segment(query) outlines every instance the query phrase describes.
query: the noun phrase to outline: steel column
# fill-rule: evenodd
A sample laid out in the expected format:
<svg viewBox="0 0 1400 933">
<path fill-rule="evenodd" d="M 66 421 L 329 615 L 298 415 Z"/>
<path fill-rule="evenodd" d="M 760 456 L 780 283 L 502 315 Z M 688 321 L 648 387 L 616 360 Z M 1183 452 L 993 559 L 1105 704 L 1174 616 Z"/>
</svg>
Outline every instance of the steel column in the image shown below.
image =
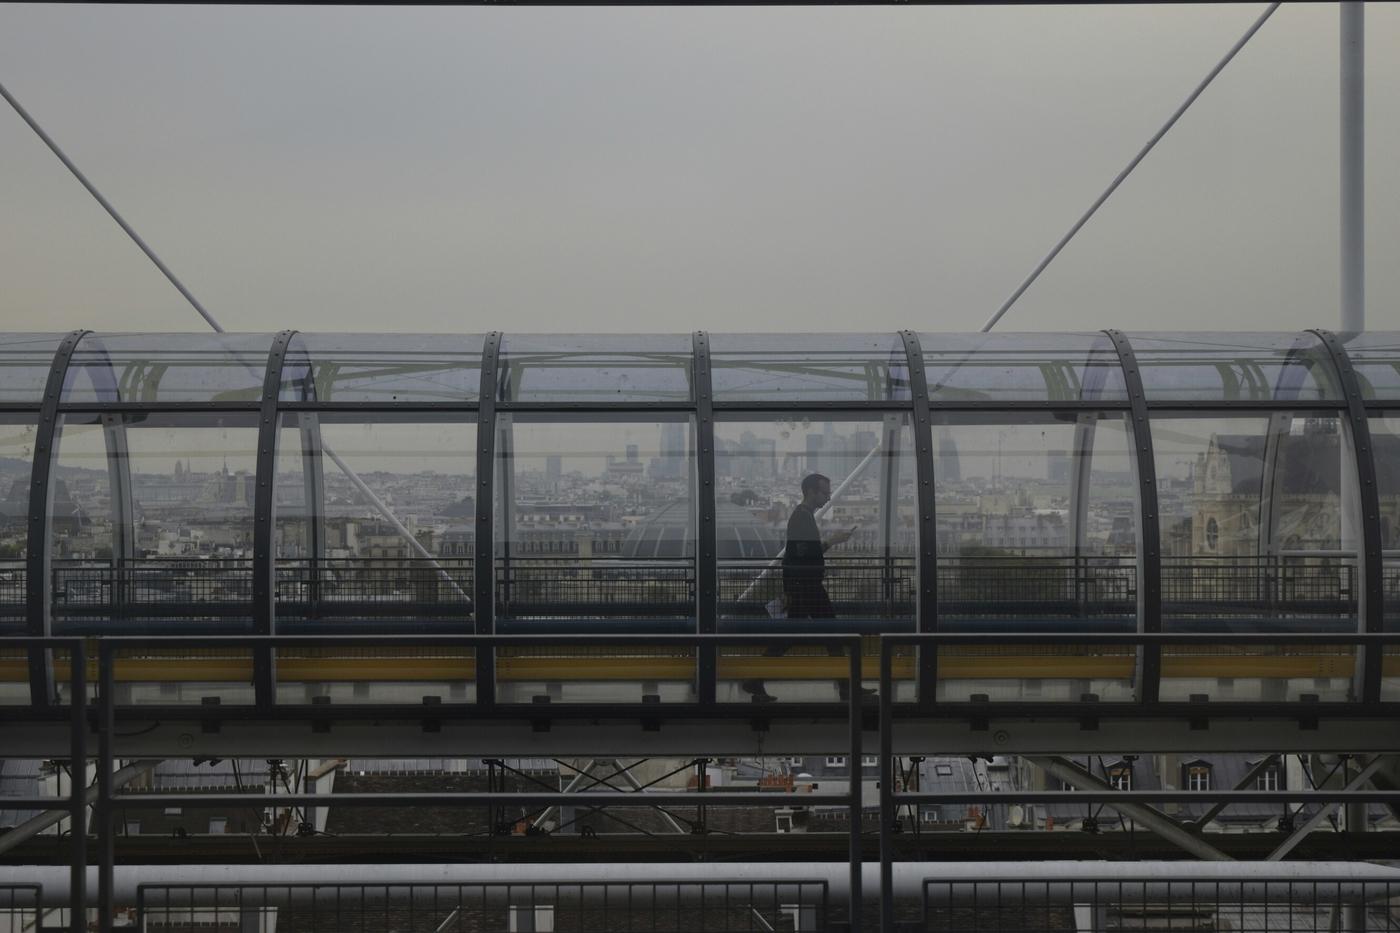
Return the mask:
<svg viewBox="0 0 1400 933">
<path fill-rule="evenodd" d="M 878 696 L 879 807 L 878 842 L 879 850 L 880 926 L 882 931 L 893 930 L 895 921 L 894 904 L 894 854 L 893 823 L 897 815 L 894 798 L 893 737 L 893 702 L 891 694 L 893 689 L 893 655 L 892 646 L 882 643 L 880 647 Z"/>
<path fill-rule="evenodd" d="M 113 773 L 115 761 L 112 740 L 115 732 L 114 659 L 116 651 L 112 641 L 100 640 L 98 648 L 98 674 L 99 684 L 97 712 L 98 716 L 97 797 L 95 812 L 98 871 L 98 930 L 102 933 L 110 933 L 113 927 L 115 907 L 114 880 L 115 853 L 114 838 L 115 815 L 112 800 L 114 789 Z"/>
<path fill-rule="evenodd" d="M 1132 346 L 1125 334 L 1115 329 L 1106 329 L 1105 333 L 1113 343 L 1119 357 L 1131 406 L 1131 440 L 1134 450 L 1133 460 L 1139 485 L 1138 612 L 1138 632 L 1157 633 L 1162 630 L 1160 537 L 1155 462 L 1150 423 L 1141 376 Z M 1160 695 L 1161 649 L 1159 645 L 1145 644 L 1138 647 L 1138 700 L 1143 703 L 1156 703 Z"/>
<path fill-rule="evenodd" d="M 1327 351 L 1346 402 L 1346 416 L 1353 446 L 1362 525 L 1361 573 L 1363 582 L 1360 603 L 1360 631 L 1368 633 L 1381 633 L 1385 628 L 1382 544 L 1378 482 L 1369 422 L 1358 378 L 1341 339 L 1331 331 L 1317 329 L 1312 331 L 1320 338 Z M 1380 702 L 1384 648 L 1361 647 L 1360 698 L 1365 703 Z"/>
<path fill-rule="evenodd" d="M 1341 330 L 1360 333 L 1365 327 L 1365 133 L 1364 4 L 1359 0 L 1344 0 L 1340 5 L 1340 153 L 1341 173 L 1340 186 Z"/>
<path fill-rule="evenodd" d="M 277 406 L 286 351 L 295 331 L 286 329 L 276 336 L 270 348 L 261 397 L 256 460 L 255 523 L 253 538 L 253 633 L 260 635 L 275 635 L 275 585 L 276 563 L 273 551 L 275 512 L 276 453 L 280 430 L 279 414 Z M 253 681 L 256 706 L 267 709 L 274 705 L 276 692 L 275 649 L 269 646 L 255 648 L 253 652 Z"/>
<path fill-rule="evenodd" d="M 51 543 L 49 532 L 49 515 L 52 498 L 51 479 L 56 450 L 58 407 L 72 355 L 78 343 L 89 331 L 77 330 L 68 334 L 57 348 L 48 376 L 37 427 L 31 469 L 28 508 L 26 587 L 26 617 L 28 634 L 33 637 L 48 637 L 51 633 L 52 582 L 50 578 Z M 51 706 L 57 699 L 49 648 L 31 648 L 29 652 L 30 698 L 32 707 Z"/>
<path fill-rule="evenodd" d="M 494 584 L 495 580 L 493 515 L 494 499 L 493 477 L 496 434 L 496 406 L 502 332 L 491 331 L 484 340 L 479 396 L 477 439 L 477 493 L 476 498 L 474 631 L 479 634 L 494 634 Z M 492 709 L 496 701 L 495 654 L 493 647 L 482 646 L 475 649 L 476 673 L 476 703 L 479 709 Z"/>
<path fill-rule="evenodd" d="M 696 576 L 698 587 L 696 608 L 698 634 L 712 634 L 716 631 L 718 615 L 716 502 L 717 494 L 714 445 L 714 429 L 710 351 L 707 333 L 699 331 L 693 333 L 693 388 L 696 406 L 696 443 L 697 507 Z M 717 648 L 707 642 L 697 647 L 697 696 L 702 705 L 714 704 L 717 693 Z"/>
<path fill-rule="evenodd" d="M 850 868 L 849 927 L 852 933 L 858 933 L 863 929 L 862 920 L 863 904 L 862 783 L 863 721 L 861 675 L 863 640 L 858 636 L 845 639 L 848 656 L 848 699 L 849 735 L 848 766 L 849 780 L 848 789 L 850 797 L 848 814 L 850 822 L 848 838 Z"/>
<path fill-rule="evenodd" d="M 87 929 L 85 905 L 86 900 L 87 852 L 86 814 L 87 802 L 85 774 L 88 756 L 88 740 L 87 665 L 85 645 L 81 639 L 73 639 L 70 651 L 70 685 L 72 693 L 70 730 L 70 786 L 72 798 L 70 805 L 70 891 L 71 897 L 70 928 L 73 933 L 84 933 Z"/>
</svg>

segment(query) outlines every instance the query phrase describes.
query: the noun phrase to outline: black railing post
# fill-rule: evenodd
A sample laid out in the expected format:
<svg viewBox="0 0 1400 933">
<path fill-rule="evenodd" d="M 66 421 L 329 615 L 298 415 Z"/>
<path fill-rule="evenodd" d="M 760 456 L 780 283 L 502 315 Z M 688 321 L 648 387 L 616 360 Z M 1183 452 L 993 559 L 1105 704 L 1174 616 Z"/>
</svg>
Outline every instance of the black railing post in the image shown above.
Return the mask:
<svg viewBox="0 0 1400 933">
<path fill-rule="evenodd" d="M 1385 625 L 1382 542 L 1378 480 L 1369 420 L 1357 375 L 1341 339 L 1329 330 L 1314 330 L 1326 349 L 1346 403 L 1346 417 L 1350 425 L 1355 457 L 1362 529 L 1361 575 L 1362 581 L 1360 630 L 1367 633 L 1383 633 Z M 1362 647 L 1360 699 L 1366 703 L 1380 702 L 1383 671 L 1384 647 Z"/>
<path fill-rule="evenodd" d="M 1131 407 L 1131 432 L 1139 489 L 1141 543 L 1137 557 L 1139 582 L 1138 631 L 1145 634 L 1159 633 L 1162 629 L 1161 546 L 1158 512 L 1158 498 L 1151 427 L 1141 374 L 1130 341 L 1121 331 L 1111 329 L 1103 331 L 1113 343 L 1118 354 Z M 1161 645 L 1138 644 L 1138 700 L 1146 704 L 1156 703 L 1160 695 L 1161 663 Z"/>
<path fill-rule="evenodd" d="M 51 480 L 59 418 L 58 408 L 72 355 L 78 343 L 88 331 L 79 330 L 69 333 L 59 344 L 47 377 L 35 438 L 28 503 L 26 590 L 26 610 L 27 632 L 31 637 L 44 638 L 51 634 L 53 588 L 50 578 L 51 542 L 49 535 L 49 506 L 52 494 Z M 48 707 L 54 703 L 56 696 L 51 655 L 48 647 L 36 647 L 29 650 L 30 700 L 34 707 Z"/>
<path fill-rule="evenodd" d="M 496 433 L 496 402 L 502 333 L 493 331 L 484 340 L 479 396 L 476 470 L 477 480 L 475 535 L 475 573 L 474 630 L 477 634 L 494 635 L 495 583 L 494 538 L 494 488 L 493 479 Z M 488 645 L 475 648 L 476 702 L 479 709 L 488 710 L 494 708 L 496 697 L 495 648 Z"/>
<path fill-rule="evenodd" d="M 858 933 L 862 930 L 863 884 L 862 818 L 863 814 L 863 778 L 862 664 L 863 640 L 860 636 L 849 636 L 844 639 L 848 650 L 848 696 L 847 711 L 849 726 L 849 802 L 850 834 L 848 840 L 851 891 L 849 911 L 849 921 L 851 933 Z"/>
<path fill-rule="evenodd" d="M 70 650 L 70 729 L 70 928 L 73 933 L 84 933 L 88 929 L 86 919 L 87 846 L 86 819 L 86 771 L 88 756 L 87 662 L 84 642 L 80 639 L 73 639 Z M 36 903 L 40 916 L 43 907 Z"/>
<path fill-rule="evenodd" d="M 717 489 L 715 468 L 712 381 L 708 335 L 698 330 L 693 335 L 693 386 L 696 408 L 696 439 L 697 511 L 696 574 L 698 594 L 696 605 L 697 632 L 703 635 L 712 634 L 717 630 L 718 596 L 716 508 Z M 712 642 L 704 641 L 698 647 L 696 677 L 697 697 L 701 705 L 713 705 L 717 696 L 717 648 Z"/>
<path fill-rule="evenodd" d="M 913 402 L 916 462 L 916 499 L 918 511 L 918 569 L 917 628 L 918 633 L 932 633 L 938 630 L 937 536 L 934 457 L 927 375 L 918 334 L 905 329 L 901 334 L 908 359 L 910 388 Z M 916 653 L 918 659 L 916 679 L 917 699 L 921 707 L 930 708 L 936 701 L 938 651 L 936 647 L 919 645 Z"/>
<path fill-rule="evenodd" d="M 276 458 L 280 429 L 278 403 L 286 351 L 295 331 L 285 330 L 276 335 L 270 348 L 261 396 L 255 473 L 257 485 L 255 493 L 252 578 L 253 582 L 253 633 L 259 635 L 274 635 L 276 626 L 275 585 L 276 563 L 274 554 Z M 274 706 L 276 690 L 275 649 L 270 645 L 253 648 L 253 684 L 256 705 L 265 710 Z"/>
<path fill-rule="evenodd" d="M 893 862 L 893 821 L 897 818 L 894 797 L 893 740 L 893 678 L 892 674 L 894 645 L 882 638 L 880 647 L 878 696 L 879 700 L 879 824 L 878 828 L 880 905 L 880 926 L 882 931 L 894 931 Z M 919 655 L 926 652 L 925 646 L 919 645 Z"/>
</svg>

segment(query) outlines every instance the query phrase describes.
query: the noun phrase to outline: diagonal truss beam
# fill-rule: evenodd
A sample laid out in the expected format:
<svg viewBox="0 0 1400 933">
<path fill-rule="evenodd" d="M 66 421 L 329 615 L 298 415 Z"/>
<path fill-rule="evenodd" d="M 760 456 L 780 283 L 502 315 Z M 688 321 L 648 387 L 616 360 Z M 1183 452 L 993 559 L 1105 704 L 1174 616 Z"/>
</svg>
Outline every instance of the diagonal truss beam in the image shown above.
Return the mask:
<svg viewBox="0 0 1400 933">
<path fill-rule="evenodd" d="M 1212 861 L 1231 861 L 1232 857 L 1199 838 L 1179 823 L 1156 809 L 1142 804 L 1108 802 L 1108 806 L 1145 827 L 1167 841 L 1172 843 L 1201 859 Z M 1060 756 L 1032 756 L 1027 759 L 1052 776 L 1080 790 L 1115 790 L 1109 784 L 1078 765 Z"/>
</svg>

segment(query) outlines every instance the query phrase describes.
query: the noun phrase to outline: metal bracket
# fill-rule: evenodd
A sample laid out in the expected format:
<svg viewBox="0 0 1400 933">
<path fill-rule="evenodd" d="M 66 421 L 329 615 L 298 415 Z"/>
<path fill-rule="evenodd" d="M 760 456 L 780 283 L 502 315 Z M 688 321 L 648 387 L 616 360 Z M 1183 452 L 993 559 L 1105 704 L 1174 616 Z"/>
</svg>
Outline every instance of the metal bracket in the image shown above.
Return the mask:
<svg viewBox="0 0 1400 933">
<path fill-rule="evenodd" d="M 917 631 L 921 633 L 937 632 L 938 626 L 937 585 L 937 542 L 935 473 L 930 409 L 926 371 L 918 335 L 909 329 L 900 332 L 908 361 L 910 390 L 914 406 L 916 469 L 916 497 L 918 512 L 918 568 Z M 937 649 L 919 649 L 917 676 L 917 697 L 920 707 L 929 708 L 936 702 L 937 668 Z"/>
<path fill-rule="evenodd" d="M 77 330 L 68 334 L 58 346 L 48 376 L 37 427 L 31 470 L 27 540 L 26 596 L 26 617 L 28 634 L 36 638 L 51 635 L 51 600 L 49 514 L 51 499 L 51 479 L 59 417 L 58 407 L 72 355 L 79 341 L 91 331 Z M 57 701 L 56 686 L 48 649 L 30 648 L 29 655 L 31 705 L 37 708 L 48 707 Z"/>
<path fill-rule="evenodd" d="M 708 336 L 701 330 L 693 333 L 693 388 L 696 406 L 697 541 L 696 545 L 697 605 L 697 631 L 702 635 L 716 632 L 718 608 L 717 578 L 716 481 L 711 363 Z M 697 647 L 697 696 L 702 706 L 716 703 L 717 648 L 708 642 Z"/>
<path fill-rule="evenodd" d="M 273 635 L 275 628 L 275 587 L 276 561 L 273 548 L 276 456 L 280 422 L 277 406 L 286 351 L 295 331 L 287 329 L 277 334 L 270 348 L 260 403 L 256 462 L 255 523 L 253 538 L 253 633 L 260 635 Z M 260 647 L 253 650 L 253 681 L 256 706 L 266 709 L 275 704 L 276 682 L 274 648 Z"/>
<path fill-rule="evenodd" d="M 1106 328 L 1105 333 L 1113 343 L 1118 354 L 1131 406 L 1131 434 L 1139 488 L 1139 507 L 1140 546 L 1137 558 L 1139 574 L 1138 629 L 1140 633 L 1154 634 L 1162 630 L 1160 533 L 1155 463 L 1150 421 L 1140 372 L 1131 343 L 1120 330 Z M 1155 703 L 1160 696 L 1161 648 L 1156 645 L 1138 645 L 1138 701 L 1147 704 Z"/>
<path fill-rule="evenodd" d="M 1380 634 L 1385 628 L 1382 541 L 1381 537 L 1379 491 L 1369 420 L 1356 373 L 1342 340 L 1332 331 L 1313 329 L 1327 351 L 1346 402 L 1346 416 L 1350 425 L 1354 449 L 1362 523 L 1362 545 L 1361 561 L 1364 584 L 1362 607 L 1361 631 Z M 1365 703 L 1380 702 L 1384 648 L 1362 647 L 1360 700 Z"/>
<path fill-rule="evenodd" d="M 496 433 L 496 402 L 502 333 L 494 330 L 486 335 L 483 351 L 479 397 L 477 437 L 477 494 L 475 498 L 475 569 L 474 631 L 479 634 L 492 634 L 494 630 L 494 596 L 495 576 L 493 520 L 494 490 L 492 479 L 494 467 Z M 496 700 L 495 654 L 493 649 L 484 647 L 476 651 L 476 702 L 479 709 L 493 708 Z"/>
</svg>

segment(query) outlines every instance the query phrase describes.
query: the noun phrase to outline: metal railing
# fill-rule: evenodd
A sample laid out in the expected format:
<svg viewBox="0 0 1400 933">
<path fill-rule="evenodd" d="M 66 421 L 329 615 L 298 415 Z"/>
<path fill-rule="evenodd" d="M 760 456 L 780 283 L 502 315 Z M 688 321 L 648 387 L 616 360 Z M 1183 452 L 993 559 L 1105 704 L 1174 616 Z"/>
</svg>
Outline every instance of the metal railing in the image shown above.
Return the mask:
<svg viewBox="0 0 1400 933">
<path fill-rule="evenodd" d="M 495 560 L 496 617 L 505 620 L 548 619 L 579 619 L 646 620 L 694 618 L 696 582 L 693 560 L 631 560 L 619 558 L 510 558 Z"/>
<path fill-rule="evenodd" d="M 235 622 L 252 620 L 253 564 L 252 559 L 139 558 L 106 560 L 66 559 L 53 561 L 51 571 L 53 619 L 58 624 L 86 622 L 96 625 L 129 621 Z"/>
<path fill-rule="evenodd" d="M 142 884 L 137 890 L 136 927 L 150 933 L 202 933 L 224 929 L 332 930 L 347 933 L 477 933 L 481 931 L 550 930 L 559 933 L 590 933 L 594 931 L 645 930 L 654 933 L 707 933 L 711 931 L 817 933 L 829 929 L 830 911 L 828 884 L 822 881 L 793 879 L 761 882 L 720 878 L 708 881 L 680 880 L 647 882 L 478 884 L 431 883 L 389 884 L 184 885 Z"/>
<path fill-rule="evenodd" d="M 785 591 L 821 588 L 826 594 L 837 617 L 868 620 L 911 620 L 916 616 L 918 576 L 915 558 L 906 556 L 827 556 L 820 580 L 813 576 L 794 581 L 785 579 L 783 567 L 770 559 L 720 561 L 718 566 L 719 614 L 722 619 L 767 619 L 773 617 L 773 600 L 785 600 Z"/>
<path fill-rule="evenodd" d="M 469 594 L 474 590 L 474 559 L 467 557 L 425 559 L 401 556 L 380 558 L 278 559 L 275 578 L 276 617 L 278 621 L 419 620 L 471 620 L 475 611 Z"/>
<path fill-rule="evenodd" d="M 1133 619 L 1137 608 L 1137 565 L 1132 557 L 1027 555 L 1023 556 L 940 556 L 937 562 L 939 623 L 955 627 L 960 621 L 1038 619 Z"/>
<path fill-rule="evenodd" d="M 1258 628 L 1333 631 L 1356 622 L 1361 575 L 1354 555 L 1314 553 L 1228 557 L 1163 557 L 1160 601 L 1164 618 L 1174 627 L 1248 623 Z M 936 614 L 944 631 L 986 623 L 1029 621 L 1042 627 L 1073 621 L 1131 629 L 1138 612 L 1138 564 L 1132 556 L 996 555 L 940 556 L 937 566 Z M 253 560 L 172 558 L 60 559 L 51 566 L 52 614 L 64 633 L 94 632 L 119 623 L 251 625 L 253 617 Z M 277 622 L 472 622 L 476 565 L 471 557 L 370 557 L 277 560 L 274 591 Z M 697 613 L 695 561 L 572 557 L 499 557 L 492 568 L 497 618 L 504 620 L 694 620 Z M 911 556 L 829 556 L 819 585 L 837 619 L 911 623 L 918 615 L 918 565 Z M 717 569 L 719 618 L 758 621 L 783 616 L 785 575 L 779 563 L 763 560 L 720 560 Z M 24 621 L 26 572 L 22 561 L 0 563 L 0 621 Z M 1382 582 L 1388 605 L 1400 604 L 1400 564 L 1388 563 Z M 819 582 L 814 578 L 799 585 L 813 591 Z"/>
<path fill-rule="evenodd" d="M 1064 931 L 1093 931 L 1097 933 L 1148 930 L 1239 931 L 1258 930 L 1285 933 L 1360 933 L 1400 929 L 1400 884 L 1381 881 L 1349 881 L 1300 878 L 1280 871 L 1276 877 L 1124 878 L 992 878 L 976 881 L 923 880 L 921 919 L 900 925 L 904 931 L 963 931 L 967 933 L 1060 933 Z"/>
</svg>

